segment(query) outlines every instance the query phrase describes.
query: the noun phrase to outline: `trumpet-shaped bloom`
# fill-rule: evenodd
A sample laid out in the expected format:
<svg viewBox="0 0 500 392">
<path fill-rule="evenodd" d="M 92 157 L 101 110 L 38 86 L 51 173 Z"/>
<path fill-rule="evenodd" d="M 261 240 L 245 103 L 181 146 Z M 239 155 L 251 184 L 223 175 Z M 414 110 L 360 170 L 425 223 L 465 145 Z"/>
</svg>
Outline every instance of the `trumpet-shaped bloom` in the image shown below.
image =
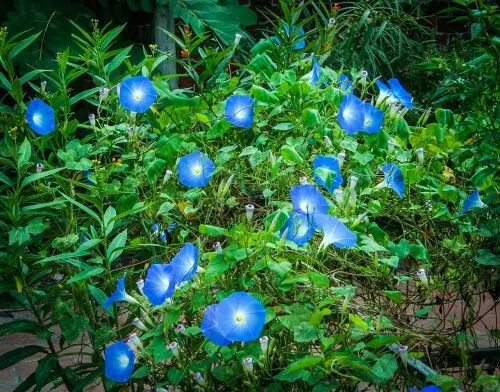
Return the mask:
<svg viewBox="0 0 500 392">
<path fill-rule="evenodd" d="M 295 42 L 294 49 L 299 50 L 305 48 L 306 44 L 305 38 L 304 40 L 303 38 Z M 285 23 L 284 26 L 284 31 L 289 38 L 290 34 L 290 30 L 289 25 Z M 302 26 L 298 31 L 298 36 L 302 38 L 305 34 L 304 28 L 303 30 Z M 280 44 L 282 43 L 278 37 L 274 37 L 277 43 Z M 292 32 L 294 33 L 296 30 L 296 26 L 292 26 Z"/>
<path fill-rule="evenodd" d="M 281 234 L 282 236 L 287 229 L 286 239 L 295 243 L 300 246 L 306 244 L 312 237 L 314 233 L 314 225 L 307 216 L 300 214 L 294 213 L 292 212 L 289 217 L 287 221 L 281 230 Z"/>
<path fill-rule="evenodd" d="M 480 191 L 476 189 L 471 195 L 464 200 L 463 207 L 461 214 L 465 214 L 466 213 L 470 210 L 476 208 L 481 208 L 485 207 L 485 202 L 484 204 L 480 198 L 479 192 Z"/>
<path fill-rule="evenodd" d="M 186 243 L 179 252 L 172 260 L 170 264 L 174 269 L 174 281 L 178 284 L 182 282 L 187 281 L 193 277 L 197 270 L 198 266 L 198 261 L 199 251 L 198 247 L 190 243 Z"/>
<path fill-rule="evenodd" d="M 343 179 L 337 159 L 333 157 L 323 156 L 317 156 L 313 162 L 314 172 L 314 178 L 317 183 L 330 192 L 333 192 L 337 188 L 343 184 Z"/>
<path fill-rule="evenodd" d="M 382 170 L 384 174 L 385 179 L 384 180 L 384 185 L 392 189 L 397 193 L 400 198 L 404 198 L 404 178 L 400 168 L 396 165 L 388 163 L 382 166 Z"/>
<path fill-rule="evenodd" d="M 376 133 L 380 131 L 384 117 L 384 113 L 380 110 L 374 106 L 367 102 L 363 102 L 361 105 L 364 111 L 364 120 L 363 127 L 360 131 L 370 134 Z"/>
<path fill-rule="evenodd" d="M 26 120 L 32 130 L 36 133 L 40 135 L 45 135 L 51 133 L 55 128 L 55 117 L 54 110 L 46 103 L 39 99 L 34 99 L 29 105 L 27 109 L 26 116 Z"/>
<path fill-rule="evenodd" d="M 339 78 L 338 85 L 339 89 L 340 89 L 343 91 L 348 92 L 352 87 L 352 85 L 349 79 L 345 74 L 341 74 Z"/>
<path fill-rule="evenodd" d="M 245 95 L 236 95 L 228 98 L 226 102 L 225 109 L 225 117 L 227 121 L 234 125 L 238 127 L 244 128 L 248 128 L 252 126 L 254 117 L 253 102 L 253 98 Z"/>
<path fill-rule="evenodd" d="M 352 135 L 358 132 L 363 129 L 364 121 L 364 109 L 362 105 L 362 101 L 357 97 L 351 94 L 344 97 L 341 102 L 337 116 L 338 121 L 342 128 L 348 135 Z"/>
<path fill-rule="evenodd" d="M 319 81 L 321 74 L 321 68 L 313 53 L 312 58 L 313 65 L 312 67 L 311 80 L 310 80 L 312 84 L 316 85 Z"/>
<path fill-rule="evenodd" d="M 326 214 L 323 214 L 315 216 L 315 224 L 324 235 L 323 239 L 320 245 L 320 248 L 324 248 L 329 245 L 333 245 L 338 248 L 342 248 L 353 247 L 357 241 L 357 236 L 344 225 L 341 221 L 336 218 Z"/>
<path fill-rule="evenodd" d="M 428 385 L 419 390 L 412 388 L 409 389 L 409 392 L 442 392 L 442 389 L 434 385 Z"/>
<path fill-rule="evenodd" d="M 412 96 L 403 88 L 398 79 L 394 78 L 393 78 L 388 81 L 388 82 L 391 89 L 392 93 L 397 100 L 404 106 L 409 109 L 412 109 Z"/>
<path fill-rule="evenodd" d="M 225 346 L 231 343 L 231 341 L 225 338 L 221 333 L 219 329 L 219 321 L 217 315 L 217 304 L 214 304 L 207 307 L 205 311 L 203 319 L 201 325 L 201 330 L 204 336 L 214 343 L 220 346 Z"/>
<path fill-rule="evenodd" d="M 134 368 L 135 360 L 135 355 L 132 349 L 127 344 L 122 341 L 119 341 L 106 348 L 105 353 L 105 375 L 107 378 L 117 382 L 127 382 L 130 378 Z"/>
<path fill-rule="evenodd" d="M 226 339 L 232 342 L 247 342 L 257 339 L 261 333 L 265 323 L 265 310 L 263 305 L 250 294 L 243 292 L 237 292 L 232 294 L 219 303 L 216 308 L 216 317 L 218 321 L 218 328 L 222 336 Z"/>
<path fill-rule="evenodd" d="M 178 173 L 180 182 L 187 187 L 205 187 L 209 182 L 215 169 L 215 165 L 206 154 L 197 151 L 180 158 L 178 164 Z"/>
<path fill-rule="evenodd" d="M 307 215 L 311 217 L 317 214 L 322 214 L 327 213 L 329 207 L 327 201 L 318 189 L 313 184 L 305 184 L 292 187 L 290 193 L 293 209 L 296 213 Z"/>
<path fill-rule="evenodd" d="M 176 282 L 175 279 L 174 267 L 169 264 L 154 264 L 149 267 L 144 284 L 143 293 L 154 306 L 163 304 L 165 300 L 169 298 L 174 294 Z"/>
<path fill-rule="evenodd" d="M 120 86 L 120 96 L 119 94 L 120 104 L 126 109 L 138 113 L 143 113 L 149 109 L 156 99 L 158 95 L 151 81 L 147 77 L 141 76 L 136 76 L 123 81 Z"/>
<path fill-rule="evenodd" d="M 380 91 L 380 93 L 383 97 L 387 97 L 390 99 L 395 99 L 395 98 L 391 90 L 384 82 L 380 80 L 376 80 L 376 82 L 375 82 L 378 87 Z"/>
<path fill-rule="evenodd" d="M 128 294 L 126 293 L 125 286 L 125 274 L 122 278 L 118 279 L 117 283 L 117 287 L 111 296 L 107 298 L 103 305 L 103 308 L 106 309 L 114 303 L 122 301 L 133 303 L 137 303 L 137 300 Z"/>
</svg>

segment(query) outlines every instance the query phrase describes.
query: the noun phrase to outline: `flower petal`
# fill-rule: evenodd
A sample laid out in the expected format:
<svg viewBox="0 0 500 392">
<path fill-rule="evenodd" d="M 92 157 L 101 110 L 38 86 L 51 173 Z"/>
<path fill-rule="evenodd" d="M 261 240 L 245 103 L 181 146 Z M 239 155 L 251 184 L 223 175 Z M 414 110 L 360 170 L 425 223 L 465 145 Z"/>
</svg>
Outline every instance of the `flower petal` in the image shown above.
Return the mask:
<svg viewBox="0 0 500 392">
<path fill-rule="evenodd" d="M 343 184 L 343 178 L 340 171 L 339 164 L 336 158 L 327 156 L 317 156 L 313 162 L 314 174 L 314 180 L 320 185 L 327 190 L 332 193 L 336 189 Z"/>
<path fill-rule="evenodd" d="M 186 243 L 179 252 L 172 260 L 170 264 L 174 270 L 174 280 L 177 284 L 182 282 L 187 281 L 196 273 L 198 266 L 199 249 L 191 243 Z"/>
<path fill-rule="evenodd" d="M 55 117 L 54 110 L 46 103 L 39 99 L 34 99 L 29 105 L 27 109 L 26 116 L 26 120 L 32 130 L 36 133 L 40 135 L 45 135 L 51 133 L 55 128 Z"/>
<path fill-rule="evenodd" d="M 198 151 L 187 155 L 179 159 L 178 166 L 178 173 L 180 182 L 187 187 L 205 187 L 209 182 L 215 170 L 215 166 L 214 164 L 207 155 Z"/>
<path fill-rule="evenodd" d="M 388 163 L 383 165 L 382 168 L 385 178 L 384 180 L 387 186 L 392 189 L 397 193 L 400 198 L 404 198 L 404 178 L 400 168 L 396 165 Z"/>
<path fill-rule="evenodd" d="M 174 294 L 176 282 L 174 279 L 174 269 L 172 265 L 168 264 L 154 264 L 149 267 L 144 284 L 143 293 L 154 306 L 163 304 L 165 300 L 169 298 Z"/>
<path fill-rule="evenodd" d="M 228 98 L 226 102 L 225 109 L 225 116 L 226 120 L 237 127 L 248 128 L 252 126 L 254 117 L 253 104 L 253 98 L 245 95 L 236 95 Z"/>
<path fill-rule="evenodd" d="M 283 235 L 286 230 L 288 230 L 286 238 L 287 240 L 295 242 L 299 246 L 306 244 L 312 237 L 314 233 L 314 226 L 312 222 L 310 222 L 311 219 L 304 215 L 295 213 L 292 212 L 289 217 L 287 221 L 281 230 L 281 235 Z"/>
<path fill-rule="evenodd" d="M 346 248 L 355 246 L 357 242 L 357 236 L 350 230 L 338 219 L 329 215 L 323 214 L 315 216 L 315 225 L 324 233 L 324 237 L 320 247 L 323 248 L 329 245 L 333 245 L 338 248 Z"/>
<path fill-rule="evenodd" d="M 337 116 L 338 121 L 342 128 L 348 135 L 352 135 L 358 132 L 363 128 L 364 118 L 364 111 L 362 105 L 362 101 L 357 97 L 351 94 L 344 96 L 341 102 Z"/>
<path fill-rule="evenodd" d="M 141 76 L 136 76 L 122 81 L 120 88 L 120 104 L 126 109 L 138 113 L 144 113 L 149 109 L 156 99 L 158 95 L 152 82 L 147 77 Z"/>
<path fill-rule="evenodd" d="M 329 208 L 327 201 L 318 189 L 313 184 L 305 184 L 292 187 L 290 193 L 293 209 L 296 213 L 312 216 L 316 214 L 322 214 L 327 212 Z"/>
<path fill-rule="evenodd" d="M 225 338 L 221 334 L 219 330 L 219 324 L 217 318 L 217 312 L 216 310 L 218 305 L 214 304 L 207 307 L 205 311 L 203 319 L 201 325 L 201 330 L 204 336 L 214 343 L 220 346 L 225 346 L 231 343 L 231 341 Z"/>
<path fill-rule="evenodd" d="M 105 353 L 105 376 L 109 379 L 118 382 L 128 382 L 134 369 L 135 359 L 135 354 L 129 346 L 122 341 L 119 341 L 106 348 Z"/>
</svg>

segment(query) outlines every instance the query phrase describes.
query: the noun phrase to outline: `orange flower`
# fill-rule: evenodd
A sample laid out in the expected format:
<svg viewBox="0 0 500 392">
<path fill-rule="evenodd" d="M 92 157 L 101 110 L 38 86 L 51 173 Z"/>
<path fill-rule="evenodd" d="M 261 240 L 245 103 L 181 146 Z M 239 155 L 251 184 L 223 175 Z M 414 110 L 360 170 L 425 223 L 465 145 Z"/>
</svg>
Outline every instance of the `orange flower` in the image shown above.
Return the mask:
<svg viewBox="0 0 500 392">
<path fill-rule="evenodd" d="M 338 13 L 340 10 L 340 3 L 335 3 L 333 7 L 333 11 L 336 13 Z"/>
<path fill-rule="evenodd" d="M 186 57 L 189 56 L 190 53 L 188 49 L 184 49 L 186 50 L 181 50 L 180 54 L 181 54 L 182 57 Z"/>
</svg>

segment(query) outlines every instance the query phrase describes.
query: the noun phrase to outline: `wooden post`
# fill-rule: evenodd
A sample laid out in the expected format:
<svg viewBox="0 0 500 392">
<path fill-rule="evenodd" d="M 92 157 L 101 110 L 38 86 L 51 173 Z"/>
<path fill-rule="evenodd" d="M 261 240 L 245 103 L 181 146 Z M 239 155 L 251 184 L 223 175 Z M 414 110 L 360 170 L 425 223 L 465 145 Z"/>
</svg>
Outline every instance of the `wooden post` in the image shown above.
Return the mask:
<svg viewBox="0 0 500 392">
<path fill-rule="evenodd" d="M 175 34 L 175 21 L 172 15 L 168 13 L 168 6 L 160 6 L 156 5 L 153 15 L 154 19 L 153 23 L 154 33 L 154 41 L 160 51 L 169 53 L 172 56 L 159 65 L 158 69 L 163 75 L 170 74 L 176 74 L 176 61 L 175 63 L 176 53 L 175 42 L 164 32 L 160 28 L 168 31 L 173 34 Z M 173 90 L 178 88 L 178 81 L 177 76 L 173 78 L 169 79 L 170 88 Z"/>
</svg>

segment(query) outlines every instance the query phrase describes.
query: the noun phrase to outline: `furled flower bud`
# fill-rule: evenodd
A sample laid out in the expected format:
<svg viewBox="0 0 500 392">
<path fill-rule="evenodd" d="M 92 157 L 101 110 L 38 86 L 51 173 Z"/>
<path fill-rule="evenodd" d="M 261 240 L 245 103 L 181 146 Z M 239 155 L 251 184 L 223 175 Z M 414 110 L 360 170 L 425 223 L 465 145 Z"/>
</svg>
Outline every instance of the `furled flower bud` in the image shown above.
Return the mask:
<svg viewBox="0 0 500 392">
<path fill-rule="evenodd" d="M 345 159 L 346 155 L 345 151 L 341 151 L 338 155 L 337 159 L 339 167 L 339 169 L 342 169 Z"/>
<path fill-rule="evenodd" d="M 42 82 L 41 80 L 40 87 L 40 92 L 42 95 L 45 94 L 46 90 L 46 87 L 47 83 L 44 79 Z"/>
<path fill-rule="evenodd" d="M 116 86 L 116 89 L 118 97 L 120 96 L 120 93 L 121 85 L 119 82 Z"/>
<path fill-rule="evenodd" d="M 131 137 L 135 134 L 136 128 L 134 126 L 130 126 L 129 128 L 128 126 L 128 136 Z"/>
<path fill-rule="evenodd" d="M 44 165 L 41 163 L 37 163 L 36 166 L 36 173 L 42 173 L 44 168 Z"/>
<path fill-rule="evenodd" d="M 326 134 L 323 138 L 325 145 L 329 148 L 331 148 L 333 145 L 331 140 Z"/>
<path fill-rule="evenodd" d="M 171 342 L 168 346 L 168 348 L 172 351 L 173 355 L 177 358 L 179 358 L 180 354 L 178 346 L 178 343 L 174 341 L 175 342 Z"/>
<path fill-rule="evenodd" d="M 165 174 L 163 179 L 163 183 L 165 183 L 169 181 L 173 174 L 174 173 L 170 170 L 168 168 L 165 172 Z"/>
<path fill-rule="evenodd" d="M 328 25 L 329 27 L 333 27 L 334 24 L 335 26 L 336 20 L 335 18 L 330 18 L 329 21 Z"/>
<path fill-rule="evenodd" d="M 349 184 L 350 190 L 354 190 L 356 187 L 358 181 L 358 177 L 354 176 L 351 176 L 350 178 L 350 182 Z"/>
<path fill-rule="evenodd" d="M 142 342 L 141 342 L 136 333 L 130 333 L 124 340 L 127 345 L 136 353 L 142 350 L 143 348 Z"/>
<path fill-rule="evenodd" d="M 353 223 L 352 222 L 351 228 L 355 228 L 356 227 L 361 223 L 364 221 L 368 214 L 368 212 L 364 212 L 364 213 L 358 216 Z"/>
<path fill-rule="evenodd" d="M 263 336 L 259 338 L 261 349 L 263 354 L 266 356 L 268 351 L 269 345 L 269 339 L 267 336 Z"/>
<path fill-rule="evenodd" d="M 428 278 L 425 269 L 420 269 L 418 270 L 417 270 L 416 274 L 419 279 L 424 286 L 427 286 L 428 284 Z"/>
<path fill-rule="evenodd" d="M 299 178 L 299 183 L 302 185 L 308 184 L 308 178 L 305 176 L 303 176 Z"/>
<path fill-rule="evenodd" d="M 144 323 L 138 318 L 137 317 L 133 319 L 132 324 L 137 328 L 143 331 L 147 331 L 148 329 Z"/>
<path fill-rule="evenodd" d="M 366 78 L 368 76 L 368 72 L 365 70 L 364 70 L 360 71 L 360 73 L 361 77 Z"/>
<path fill-rule="evenodd" d="M 420 165 L 423 165 L 424 161 L 424 150 L 422 146 L 420 149 L 419 147 L 416 151 L 417 158 Z"/>
<path fill-rule="evenodd" d="M 202 375 L 198 372 L 194 373 L 193 373 L 192 377 L 199 385 L 204 386 L 205 386 L 205 381 Z"/>
<path fill-rule="evenodd" d="M 102 88 L 99 92 L 99 100 L 100 102 L 104 101 L 107 97 L 109 93 L 109 88 L 105 87 L 106 88 Z"/>
<path fill-rule="evenodd" d="M 95 128 L 96 124 L 95 115 L 92 113 L 91 112 L 88 116 L 89 121 L 92 128 Z"/>
<path fill-rule="evenodd" d="M 216 254 L 221 254 L 223 253 L 223 249 L 222 248 L 220 242 L 215 242 L 213 245 L 214 251 L 215 249 Z"/>
<path fill-rule="evenodd" d="M 236 48 L 239 44 L 241 40 L 242 36 L 243 35 L 236 33 L 238 34 L 235 34 L 234 44 L 234 48 Z"/>
<path fill-rule="evenodd" d="M 395 140 L 391 138 L 390 140 L 389 138 L 388 145 L 388 152 L 391 153 L 394 151 L 394 148 L 396 145 L 397 144 Z"/>
<path fill-rule="evenodd" d="M 404 345 L 399 345 L 398 350 L 401 359 L 405 366 L 407 365 L 408 357 L 408 347 Z"/>
<path fill-rule="evenodd" d="M 253 361 L 251 357 L 246 357 L 248 358 L 244 358 L 242 362 L 244 371 L 250 375 L 254 374 L 253 373 Z"/>
<path fill-rule="evenodd" d="M 176 325 L 175 330 L 179 333 L 183 333 L 185 329 L 185 325 L 181 323 L 181 324 Z"/>
<path fill-rule="evenodd" d="M 338 188 L 334 190 L 334 194 L 337 205 L 339 206 L 343 205 L 344 199 L 344 193 L 342 189 L 343 188 Z"/>
<path fill-rule="evenodd" d="M 143 291 L 144 283 L 143 279 L 138 279 L 136 282 L 137 287 L 139 291 L 142 295 L 144 295 Z"/>
<path fill-rule="evenodd" d="M 248 222 L 251 222 L 253 218 L 254 210 L 255 208 L 253 204 L 248 204 L 245 206 L 246 214 L 246 218 Z"/>
</svg>

